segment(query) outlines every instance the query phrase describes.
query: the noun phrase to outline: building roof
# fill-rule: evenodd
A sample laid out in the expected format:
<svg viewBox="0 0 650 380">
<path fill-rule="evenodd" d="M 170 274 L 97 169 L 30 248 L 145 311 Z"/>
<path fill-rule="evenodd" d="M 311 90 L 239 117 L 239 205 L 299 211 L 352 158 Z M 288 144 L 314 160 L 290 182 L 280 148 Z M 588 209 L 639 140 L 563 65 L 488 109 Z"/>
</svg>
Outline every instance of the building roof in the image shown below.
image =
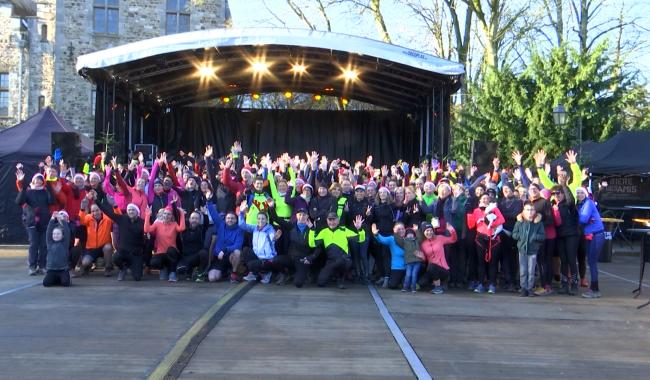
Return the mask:
<svg viewBox="0 0 650 380">
<path fill-rule="evenodd" d="M 280 92 L 289 91 L 338 96 L 363 101 L 392 109 L 410 109 L 421 103 L 437 87 L 447 88 L 452 93 L 459 87 L 464 68 L 461 64 L 403 47 L 365 38 L 345 34 L 298 29 L 251 28 L 247 29 L 212 29 L 164 36 L 136 42 L 88 54 L 78 57 L 76 68 L 81 74 L 98 82 L 104 79 L 112 79 L 142 95 L 158 99 L 161 105 L 184 105 L 221 96 L 258 92 Z M 268 63 L 268 72 L 255 80 L 249 68 L 254 60 Z M 214 68 L 214 75 L 201 77 L 197 73 L 200 66 Z M 305 64 L 306 73 L 298 75 L 290 70 L 295 63 Z M 358 73 L 358 79 L 346 81 L 342 74 L 346 69 Z"/>
</svg>

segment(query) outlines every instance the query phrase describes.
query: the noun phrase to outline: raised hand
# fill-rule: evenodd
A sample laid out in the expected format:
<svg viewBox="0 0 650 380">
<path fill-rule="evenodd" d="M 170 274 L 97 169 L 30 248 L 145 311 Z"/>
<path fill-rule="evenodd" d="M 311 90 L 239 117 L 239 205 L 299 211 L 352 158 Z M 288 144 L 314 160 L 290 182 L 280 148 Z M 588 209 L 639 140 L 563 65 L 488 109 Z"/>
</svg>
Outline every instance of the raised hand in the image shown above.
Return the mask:
<svg viewBox="0 0 650 380">
<path fill-rule="evenodd" d="M 208 158 L 212 157 L 213 151 L 213 147 L 211 145 L 207 145 L 205 149 L 204 157 Z"/>
<path fill-rule="evenodd" d="M 355 228 L 358 230 L 362 227 L 364 220 L 361 216 L 362 215 L 357 215 L 353 223 Z"/>
<path fill-rule="evenodd" d="M 387 165 L 382 165 L 381 169 L 381 173 L 382 177 L 384 177 L 388 176 L 389 172 Z"/>
<path fill-rule="evenodd" d="M 518 166 L 520 166 L 522 161 L 522 155 L 518 150 L 514 150 L 516 151 L 513 151 L 511 156 L 514 161 L 517 165 Z"/>
<path fill-rule="evenodd" d="M 115 156 L 113 156 L 110 163 L 112 168 L 115 169 L 117 168 L 117 157 Z"/>
<path fill-rule="evenodd" d="M 22 169 L 23 168 L 18 168 L 16 171 L 16 179 L 19 181 L 23 181 L 25 176 L 25 174 Z"/>
<path fill-rule="evenodd" d="M 371 155 L 369 155 L 366 160 L 366 166 L 371 166 L 373 161 L 373 156 Z"/>
<path fill-rule="evenodd" d="M 371 228 L 373 235 L 377 235 L 379 234 L 379 230 L 376 224 L 374 222 L 371 226 Z"/>
<path fill-rule="evenodd" d="M 500 161 L 498 157 L 494 157 L 492 161 L 493 166 L 495 170 L 498 170 L 500 163 Z"/>
<path fill-rule="evenodd" d="M 539 149 L 533 156 L 537 167 L 539 167 L 543 166 L 546 158 L 546 153 L 543 149 Z"/>
<path fill-rule="evenodd" d="M 367 206 L 366 212 L 366 216 L 370 216 L 371 215 L 372 207 L 373 206 L 368 205 L 370 206 Z"/>
<path fill-rule="evenodd" d="M 575 151 L 571 150 L 569 150 L 566 154 L 566 161 L 570 164 L 578 163 L 577 162 L 577 154 Z"/>
<path fill-rule="evenodd" d="M 470 176 L 474 176 L 478 170 L 478 167 L 476 165 L 472 165 L 470 169 Z"/>
<path fill-rule="evenodd" d="M 245 200 L 240 204 L 239 211 L 245 213 L 248 209 L 248 205 L 246 200 Z"/>
<path fill-rule="evenodd" d="M 277 229 L 274 234 L 274 239 L 272 240 L 276 241 L 279 240 L 282 235 L 282 231 L 281 229 Z"/>
</svg>

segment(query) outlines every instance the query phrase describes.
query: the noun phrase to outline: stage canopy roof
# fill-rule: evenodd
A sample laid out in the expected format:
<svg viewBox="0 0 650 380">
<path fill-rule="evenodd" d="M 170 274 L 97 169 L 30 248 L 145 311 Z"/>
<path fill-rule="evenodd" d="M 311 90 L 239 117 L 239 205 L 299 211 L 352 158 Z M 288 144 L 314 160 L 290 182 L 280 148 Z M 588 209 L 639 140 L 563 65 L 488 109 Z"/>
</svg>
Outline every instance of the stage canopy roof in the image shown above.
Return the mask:
<svg viewBox="0 0 650 380">
<path fill-rule="evenodd" d="M 443 89 L 449 95 L 459 88 L 464 69 L 463 65 L 410 49 L 360 37 L 336 33 L 296 29 L 252 28 L 248 29 L 214 29 L 170 35 L 149 39 L 80 56 L 76 67 L 80 74 L 98 83 L 109 80 L 143 98 L 163 106 L 180 106 L 225 96 L 256 93 L 287 92 L 317 94 L 356 100 L 395 110 L 411 110 L 425 106 L 434 89 Z"/>
</svg>

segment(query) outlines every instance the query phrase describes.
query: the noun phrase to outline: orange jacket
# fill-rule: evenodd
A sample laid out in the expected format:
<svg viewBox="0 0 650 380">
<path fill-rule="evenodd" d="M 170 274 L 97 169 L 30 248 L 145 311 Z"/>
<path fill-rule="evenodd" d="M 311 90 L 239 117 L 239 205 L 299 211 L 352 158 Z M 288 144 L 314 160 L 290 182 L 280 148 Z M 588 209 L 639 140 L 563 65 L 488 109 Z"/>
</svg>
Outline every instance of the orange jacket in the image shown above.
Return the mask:
<svg viewBox="0 0 650 380">
<path fill-rule="evenodd" d="M 111 236 L 113 221 L 103 214 L 101 220 L 98 222 L 91 214 L 87 214 L 83 211 L 79 211 L 80 223 L 87 228 L 87 234 L 86 249 L 94 249 L 103 247 L 104 245 L 113 243 L 112 242 Z"/>
</svg>

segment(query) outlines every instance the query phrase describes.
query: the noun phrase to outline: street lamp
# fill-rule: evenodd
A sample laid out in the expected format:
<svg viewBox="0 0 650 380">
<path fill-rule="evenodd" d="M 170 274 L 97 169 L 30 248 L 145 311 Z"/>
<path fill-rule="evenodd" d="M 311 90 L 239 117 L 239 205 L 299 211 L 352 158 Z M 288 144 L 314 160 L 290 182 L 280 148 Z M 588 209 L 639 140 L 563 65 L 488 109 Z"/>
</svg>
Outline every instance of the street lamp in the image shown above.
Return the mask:
<svg viewBox="0 0 650 380">
<path fill-rule="evenodd" d="M 553 120 L 556 127 L 562 126 L 566 124 L 567 114 L 563 104 L 559 103 L 556 107 L 553 108 Z"/>
<path fill-rule="evenodd" d="M 563 104 L 561 103 L 553 108 L 553 120 L 556 127 L 560 127 L 561 126 L 566 125 L 568 116 L 568 114 Z M 579 157 L 582 157 L 581 144 L 582 146 L 582 118 L 578 116 L 577 123 L 577 127 L 578 153 Z"/>
</svg>

